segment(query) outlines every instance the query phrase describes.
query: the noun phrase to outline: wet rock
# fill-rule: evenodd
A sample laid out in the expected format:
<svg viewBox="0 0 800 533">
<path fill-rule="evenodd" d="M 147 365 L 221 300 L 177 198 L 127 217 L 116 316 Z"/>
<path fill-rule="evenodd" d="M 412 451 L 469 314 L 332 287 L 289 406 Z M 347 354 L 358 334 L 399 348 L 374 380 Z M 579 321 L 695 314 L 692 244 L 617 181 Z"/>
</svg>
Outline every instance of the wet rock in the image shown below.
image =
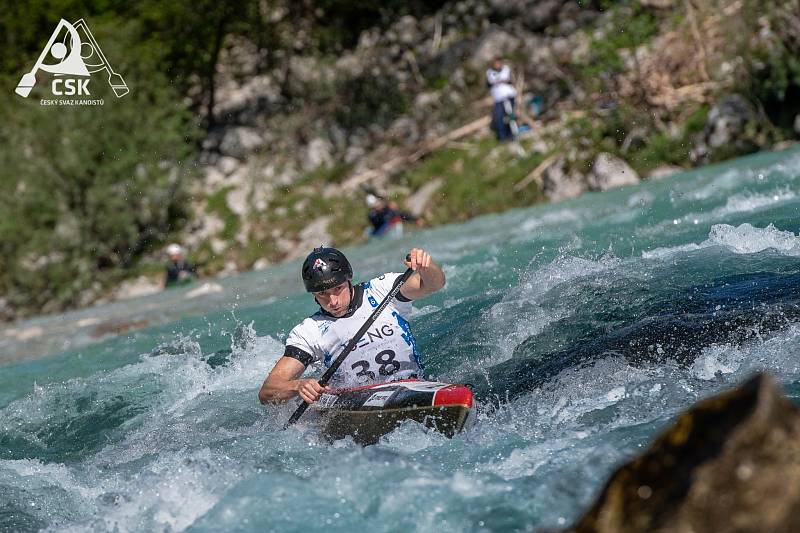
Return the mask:
<svg viewBox="0 0 800 533">
<path fill-rule="evenodd" d="M 644 454 L 618 469 L 612 476 L 591 508 L 569 531 L 582 532 L 628 532 L 661 531 L 705 533 L 744 532 L 791 532 L 800 530 L 800 410 L 788 400 L 770 377 L 761 373 L 739 387 L 700 402 L 679 417 L 674 424 L 657 438 Z"/>
<path fill-rule="evenodd" d="M 564 157 L 560 157 L 555 160 L 542 171 L 542 191 L 545 196 L 552 201 L 560 201 L 576 197 L 587 191 L 586 179 L 576 173 L 567 174 L 565 170 L 566 162 Z"/>
<path fill-rule="evenodd" d="M 590 189 L 602 191 L 624 186 L 633 185 L 640 181 L 638 174 L 623 160 L 607 153 L 602 153 L 597 156 L 590 172 L 587 177 L 587 182 Z"/>
<path fill-rule="evenodd" d="M 794 130 L 797 135 L 800 135 L 800 114 L 797 114 L 794 120 L 794 125 L 793 123 Z"/>
<path fill-rule="evenodd" d="M 771 148 L 772 151 L 780 151 L 788 149 L 793 147 L 797 145 L 797 141 L 793 140 L 785 140 L 775 143 Z"/>
<path fill-rule="evenodd" d="M 255 262 L 252 267 L 253 270 L 262 270 L 268 267 L 272 264 L 267 258 L 260 258 L 255 261 Z"/>
</svg>

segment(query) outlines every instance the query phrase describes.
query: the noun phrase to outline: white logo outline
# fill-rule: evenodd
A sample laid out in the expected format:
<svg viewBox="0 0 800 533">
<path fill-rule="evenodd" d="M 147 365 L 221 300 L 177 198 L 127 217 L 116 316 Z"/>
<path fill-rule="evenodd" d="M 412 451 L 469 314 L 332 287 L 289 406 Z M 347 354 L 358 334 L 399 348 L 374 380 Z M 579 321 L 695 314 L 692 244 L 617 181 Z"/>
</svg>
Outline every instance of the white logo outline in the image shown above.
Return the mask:
<svg viewBox="0 0 800 533">
<path fill-rule="evenodd" d="M 57 76 L 64 75 L 86 77 L 101 70 L 106 70 L 108 74 L 108 82 L 118 99 L 129 93 L 129 88 L 120 74 L 114 71 L 83 18 L 72 24 L 62 18 L 51 35 L 33 67 L 29 72 L 23 75 L 14 92 L 26 99 L 36 84 L 36 73 L 40 70 L 51 73 Z M 47 64 L 43 62 L 49 54 L 60 61 L 56 64 Z M 67 31 L 63 41 L 56 41 L 63 29 Z M 85 63 L 95 55 L 99 63 Z M 83 54 L 84 46 L 91 51 L 85 57 Z M 69 52 L 67 52 L 66 42 L 69 37 L 70 43 Z M 85 40 L 81 39 L 79 30 L 84 34 Z"/>
</svg>

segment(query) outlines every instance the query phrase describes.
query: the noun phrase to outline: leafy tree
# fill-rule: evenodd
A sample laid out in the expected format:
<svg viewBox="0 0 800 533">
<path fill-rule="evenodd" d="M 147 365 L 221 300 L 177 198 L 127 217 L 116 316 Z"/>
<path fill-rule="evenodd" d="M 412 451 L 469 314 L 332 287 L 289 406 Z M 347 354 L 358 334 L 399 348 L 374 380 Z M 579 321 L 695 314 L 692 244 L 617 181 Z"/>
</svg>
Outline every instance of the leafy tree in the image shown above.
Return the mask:
<svg viewBox="0 0 800 533">
<path fill-rule="evenodd" d="M 195 129 L 181 97 L 160 72 L 157 57 L 146 45 L 135 44 L 139 29 L 134 24 L 95 25 L 91 28 L 116 70 L 123 73 L 131 93 L 118 99 L 99 75 L 90 79 L 91 98 L 104 98 L 104 106 L 53 107 L 40 105 L 39 97 L 15 98 L 0 109 L 0 263 L 0 289 L 13 306 L 51 311 L 82 303 L 79 296 L 86 288 L 98 288 L 120 276 L 121 269 L 133 265 L 145 250 L 159 243 L 182 223 L 187 171 L 185 165 L 193 150 Z M 0 84 L 5 94 L 12 94 L 18 75 L 5 75 Z"/>
</svg>

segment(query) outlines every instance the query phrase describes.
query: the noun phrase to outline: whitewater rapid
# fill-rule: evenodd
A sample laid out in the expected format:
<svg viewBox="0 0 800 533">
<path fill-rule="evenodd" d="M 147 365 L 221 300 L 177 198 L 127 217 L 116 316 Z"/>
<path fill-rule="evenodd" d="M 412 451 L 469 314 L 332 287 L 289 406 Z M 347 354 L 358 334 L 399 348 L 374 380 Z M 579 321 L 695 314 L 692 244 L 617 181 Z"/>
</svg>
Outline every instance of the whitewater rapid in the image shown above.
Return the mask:
<svg viewBox="0 0 800 533">
<path fill-rule="evenodd" d="M 503 213 L 347 250 L 359 279 L 400 268 L 407 247 L 424 245 L 444 267 L 449 281 L 444 291 L 416 304 L 411 323 L 433 379 L 472 384 L 482 404 L 475 426 L 450 441 L 409 421 L 374 446 L 363 448 L 347 440 L 329 444 L 320 439 L 312 416 L 286 431 L 280 429 L 294 406 L 260 406 L 255 394 L 266 373 L 280 356 L 288 329 L 315 308 L 296 278 L 296 263 L 218 282 L 221 290 L 187 299 L 186 292 L 126 303 L 128 315 L 117 305 L 33 321 L 17 328 L 61 324 L 59 343 L 68 345 L 44 358 L 0 366 L 0 530 L 45 531 L 311 531 L 512 531 L 568 525 L 593 498 L 614 466 L 638 453 L 681 409 L 762 369 L 772 372 L 795 400 L 800 396 L 800 263 L 800 152 L 760 155 L 658 181 L 560 203 Z M 106 314 L 123 319 L 149 316 L 149 328 L 97 341 L 64 326 Z M 182 302 L 177 309 L 152 311 L 170 302 Z"/>
</svg>

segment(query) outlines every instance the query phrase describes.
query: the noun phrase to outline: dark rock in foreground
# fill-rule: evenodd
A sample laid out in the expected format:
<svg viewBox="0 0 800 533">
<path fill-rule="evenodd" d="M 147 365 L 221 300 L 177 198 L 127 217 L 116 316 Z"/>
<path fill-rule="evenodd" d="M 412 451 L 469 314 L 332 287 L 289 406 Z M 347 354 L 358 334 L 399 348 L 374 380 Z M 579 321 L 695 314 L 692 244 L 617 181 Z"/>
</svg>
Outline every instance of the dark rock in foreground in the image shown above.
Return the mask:
<svg viewBox="0 0 800 533">
<path fill-rule="evenodd" d="M 650 531 L 673 532 L 787 532 L 800 531 L 800 410 L 790 402 L 769 376 L 760 374 L 735 389 L 700 402 L 679 417 L 672 426 L 655 440 L 644 454 L 618 469 L 613 475 L 592 507 L 569 531 L 582 532 L 617 532 Z"/>
</svg>

